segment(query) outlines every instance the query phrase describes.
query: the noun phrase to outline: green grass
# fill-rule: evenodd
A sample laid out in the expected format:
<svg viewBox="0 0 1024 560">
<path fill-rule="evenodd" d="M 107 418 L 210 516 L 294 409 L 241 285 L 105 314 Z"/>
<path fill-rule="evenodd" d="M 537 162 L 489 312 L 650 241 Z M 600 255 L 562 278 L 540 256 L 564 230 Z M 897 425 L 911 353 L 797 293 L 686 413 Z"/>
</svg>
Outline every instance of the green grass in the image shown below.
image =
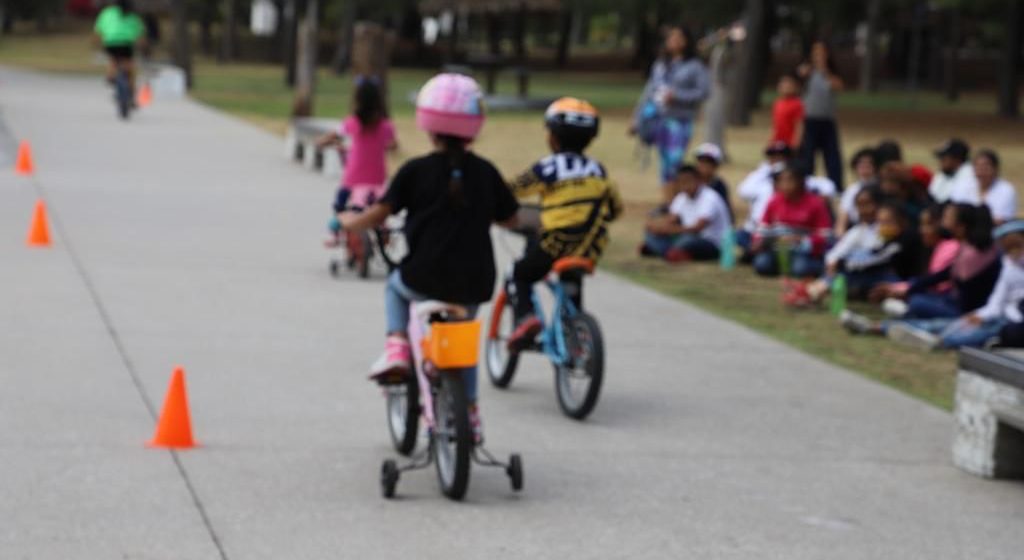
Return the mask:
<svg viewBox="0 0 1024 560">
<path fill-rule="evenodd" d="M 671 296 L 685 300 L 711 312 L 744 325 L 801 350 L 910 394 L 944 409 L 951 409 L 955 381 L 955 361 L 952 353 L 927 353 L 893 344 L 884 338 L 848 335 L 839 325 L 835 317 L 824 310 L 794 310 L 785 308 L 780 301 L 782 290 L 781 281 L 758 278 L 748 266 L 725 272 L 713 264 L 693 264 L 674 266 L 656 261 L 636 259 L 634 250 L 639 240 L 639 219 L 633 219 L 615 229 L 616 236 L 603 263 L 604 268 L 616 274 Z M 854 309 L 863 312 L 872 312 L 864 303 Z"/>
</svg>

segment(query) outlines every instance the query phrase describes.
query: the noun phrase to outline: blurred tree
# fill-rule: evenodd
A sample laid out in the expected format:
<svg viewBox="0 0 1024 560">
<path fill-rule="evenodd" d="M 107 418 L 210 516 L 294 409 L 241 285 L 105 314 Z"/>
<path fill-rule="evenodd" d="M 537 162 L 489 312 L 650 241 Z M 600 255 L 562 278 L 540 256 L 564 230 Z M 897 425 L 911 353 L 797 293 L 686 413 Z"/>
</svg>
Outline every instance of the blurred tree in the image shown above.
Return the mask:
<svg viewBox="0 0 1024 560">
<path fill-rule="evenodd" d="M 171 0 L 171 8 L 174 27 L 174 50 L 173 55 L 174 63 L 185 72 L 186 82 L 186 87 L 191 88 L 193 84 L 191 45 L 191 40 L 189 32 L 189 8 L 186 0 Z"/>
<path fill-rule="evenodd" d="M 232 60 L 236 57 L 237 41 L 238 0 L 223 0 L 223 27 L 221 47 L 218 59 L 222 62 Z"/>
<path fill-rule="evenodd" d="M 295 96 L 292 113 L 292 117 L 307 117 L 313 114 L 316 83 L 319 19 L 319 0 L 307 0 L 303 17 L 298 31 Z"/>
</svg>

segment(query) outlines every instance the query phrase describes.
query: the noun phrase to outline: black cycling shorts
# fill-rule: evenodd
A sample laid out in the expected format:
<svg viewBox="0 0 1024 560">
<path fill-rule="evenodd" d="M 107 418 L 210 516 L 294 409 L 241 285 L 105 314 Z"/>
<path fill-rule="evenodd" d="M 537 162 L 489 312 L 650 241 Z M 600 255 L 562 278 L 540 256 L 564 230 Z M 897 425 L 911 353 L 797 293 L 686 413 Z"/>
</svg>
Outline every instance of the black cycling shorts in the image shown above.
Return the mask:
<svg viewBox="0 0 1024 560">
<path fill-rule="evenodd" d="M 109 45 L 104 48 L 111 58 L 118 61 L 134 59 L 134 45 Z"/>
</svg>

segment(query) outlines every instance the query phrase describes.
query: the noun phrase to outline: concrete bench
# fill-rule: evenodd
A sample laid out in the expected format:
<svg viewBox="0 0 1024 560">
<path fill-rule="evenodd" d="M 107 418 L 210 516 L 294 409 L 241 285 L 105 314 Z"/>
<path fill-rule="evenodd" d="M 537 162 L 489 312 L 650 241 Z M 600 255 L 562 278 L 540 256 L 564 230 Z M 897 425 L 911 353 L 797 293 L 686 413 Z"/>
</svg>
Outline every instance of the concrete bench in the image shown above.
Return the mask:
<svg viewBox="0 0 1024 560">
<path fill-rule="evenodd" d="M 955 400 L 955 432 L 952 451 L 954 463 L 962 469 L 979 476 L 990 478 L 1024 478 L 1024 351 L 1016 350 L 985 351 L 974 349 L 964 349 L 960 351 Z"/>
<path fill-rule="evenodd" d="M 338 122 L 332 119 L 314 118 L 297 118 L 292 120 L 286 135 L 285 146 L 285 153 L 287 157 L 295 161 L 300 161 L 309 169 L 331 177 L 340 176 L 343 166 L 339 152 L 336 148 L 318 149 L 316 143 L 318 138 L 326 134 L 337 131 Z"/>
<path fill-rule="evenodd" d="M 177 98 L 184 97 L 187 92 L 187 85 L 185 72 L 179 67 L 170 64 L 154 62 L 147 62 L 143 68 L 143 72 L 153 91 L 154 96 L 165 98 Z"/>
</svg>

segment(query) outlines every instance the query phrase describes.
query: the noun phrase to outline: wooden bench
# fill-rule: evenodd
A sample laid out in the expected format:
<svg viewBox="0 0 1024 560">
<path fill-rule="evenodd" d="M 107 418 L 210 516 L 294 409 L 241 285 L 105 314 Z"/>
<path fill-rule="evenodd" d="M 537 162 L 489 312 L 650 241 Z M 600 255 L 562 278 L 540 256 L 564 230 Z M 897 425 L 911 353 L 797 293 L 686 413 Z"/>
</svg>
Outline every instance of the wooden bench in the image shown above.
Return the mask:
<svg viewBox="0 0 1024 560">
<path fill-rule="evenodd" d="M 287 157 L 295 161 L 300 161 L 309 169 L 330 176 L 340 176 L 343 166 L 339 152 L 336 148 L 319 149 L 316 144 L 318 139 L 324 135 L 336 131 L 338 124 L 336 120 L 319 118 L 297 118 L 292 120 L 286 135 L 285 146 L 285 153 Z"/>
<path fill-rule="evenodd" d="M 1004 350 L 988 351 L 966 348 L 960 351 L 955 402 L 955 416 L 956 424 L 953 445 L 953 461 L 959 467 L 976 475 L 989 478 L 1024 478 L 1024 352 L 1017 350 Z"/>
</svg>

